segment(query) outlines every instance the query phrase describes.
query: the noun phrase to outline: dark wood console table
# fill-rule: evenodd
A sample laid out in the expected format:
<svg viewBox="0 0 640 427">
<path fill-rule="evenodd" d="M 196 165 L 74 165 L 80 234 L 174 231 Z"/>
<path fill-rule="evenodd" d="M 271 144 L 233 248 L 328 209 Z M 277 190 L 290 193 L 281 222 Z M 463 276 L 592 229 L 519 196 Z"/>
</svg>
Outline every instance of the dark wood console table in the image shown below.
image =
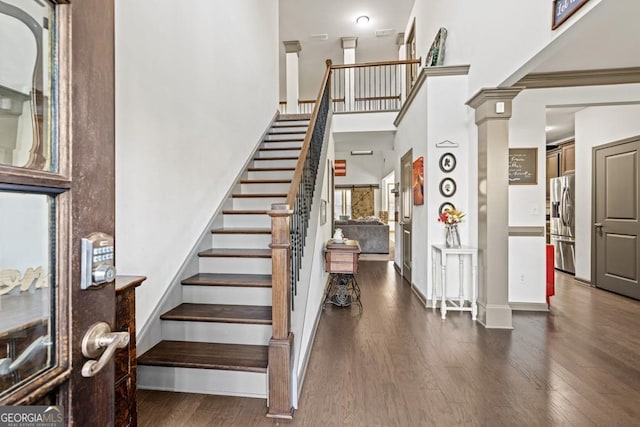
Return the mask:
<svg viewBox="0 0 640 427">
<path fill-rule="evenodd" d="M 325 249 L 325 270 L 330 273 L 330 281 L 326 291 L 323 303 L 323 310 L 327 302 L 342 307 L 348 306 L 355 302 L 357 303 L 361 311 L 363 309 L 360 296 L 360 289 L 356 280 L 355 274 L 357 273 L 359 255 L 361 251 L 358 241 L 354 240 L 347 240 L 342 243 L 336 243 L 332 240 L 329 240 Z"/>
</svg>

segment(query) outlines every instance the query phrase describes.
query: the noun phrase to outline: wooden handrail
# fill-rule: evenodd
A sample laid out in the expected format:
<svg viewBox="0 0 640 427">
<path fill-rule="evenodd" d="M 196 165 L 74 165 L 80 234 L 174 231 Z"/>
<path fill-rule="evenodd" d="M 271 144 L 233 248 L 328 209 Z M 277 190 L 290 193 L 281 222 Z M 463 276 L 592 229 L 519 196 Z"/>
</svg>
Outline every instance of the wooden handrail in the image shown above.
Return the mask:
<svg viewBox="0 0 640 427">
<path fill-rule="evenodd" d="M 323 94 L 328 84 L 332 70 L 332 62 L 328 59 L 326 62 L 327 65 L 320 89 L 315 101 L 315 105 L 310 120 L 296 167 L 290 188 L 286 200 L 286 204 L 290 207 L 294 206 L 295 199 L 302 177 L 305 162 L 311 141 L 315 125 L 318 115 Z"/>
<path fill-rule="evenodd" d="M 335 70 L 336 69 L 356 68 L 365 67 L 377 66 L 392 65 L 398 65 L 421 64 L 421 58 L 417 58 L 419 59 L 405 60 L 383 61 L 352 64 L 340 64 L 332 65 L 331 68 Z"/>
</svg>

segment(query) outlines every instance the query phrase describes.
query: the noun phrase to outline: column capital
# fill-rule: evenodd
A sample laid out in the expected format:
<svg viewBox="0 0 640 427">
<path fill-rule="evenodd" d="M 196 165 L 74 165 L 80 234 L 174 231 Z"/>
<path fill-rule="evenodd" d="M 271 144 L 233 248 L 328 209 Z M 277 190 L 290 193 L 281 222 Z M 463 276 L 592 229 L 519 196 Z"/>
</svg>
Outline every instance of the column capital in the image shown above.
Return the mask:
<svg viewBox="0 0 640 427">
<path fill-rule="evenodd" d="M 396 39 L 395 41 L 396 45 L 401 46 L 405 44 L 405 33 L 403 32 L 397 34 Z"/>
<path fill-rule="evenodd" d="M 512 112 L 512 100 L 525 88 L 517 87 L 509 88 L 483 88 L 465 103 L 475 109 L 475 121 L 477 125 L 489 119 L 510 119 Z"/>
<path fill-rule="evenodd" d="M 297 40 L 292 40 L 290 41 L 283 41 L 283 43 L 285 47 L 285 52 L 288 53 L 299 53 L 301 50 L 301 45 L 299 41 Z"/>
<path fill-rule="evenodd" d="M 341 37 L 341 43 L 342 49 L 355 49 L 357 48 L 357 44 L 358 38 L 356 37 Z"/>
</svg>

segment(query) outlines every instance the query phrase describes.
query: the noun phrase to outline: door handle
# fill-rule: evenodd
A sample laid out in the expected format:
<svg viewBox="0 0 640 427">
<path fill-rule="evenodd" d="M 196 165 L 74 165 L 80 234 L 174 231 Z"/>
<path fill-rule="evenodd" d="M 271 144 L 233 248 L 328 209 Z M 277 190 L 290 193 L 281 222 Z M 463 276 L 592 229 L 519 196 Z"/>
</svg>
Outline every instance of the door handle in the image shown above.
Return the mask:
<svg viewBox="0 0 640 427">
<path fill-rule="evenodd" d="M 82 352 L 85 357 L 89 359 L 93 359 L 100 356 L 99 360 L 89 360 L 83 365 L 81 373 L 85 377 L 90 377 L 94 376 L 107 364 L 118 348 L 123 348 L 127 346 L 130 338 L 128 332 L 111 332 L 110 326 L 105 322 L 97 322 L 90 327 L 85 334 L 82 341 Z"/>
<path fill-rule="evenodd" d="M 594 223 L 594 227 L 600 229 L 604 226 L 603 225 L 602 223 Z"/>
</svg>

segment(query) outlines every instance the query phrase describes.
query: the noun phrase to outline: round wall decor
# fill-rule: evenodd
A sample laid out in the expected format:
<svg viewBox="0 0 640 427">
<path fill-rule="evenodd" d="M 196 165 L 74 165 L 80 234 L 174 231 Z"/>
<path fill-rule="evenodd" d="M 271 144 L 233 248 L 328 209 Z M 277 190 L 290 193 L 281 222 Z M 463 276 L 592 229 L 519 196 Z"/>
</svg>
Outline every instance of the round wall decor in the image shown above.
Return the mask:
<svg viewBox="0 0 640 427">
<path fill-rule="evenodd" d="M 441 181 L 439 186 L 439 190 L 442 196 L 446 197 L 450 197 L 454 195 L 457 189 L 455 181 L 451 178 L 446 178 Z"/>
<path fill-rule="evenodd" d="M 448 210 L 455 210 L 455 207 L 453 203 L 447 202 L 445 202 L 441 204 L 438 210 L 439 215 L 441 215 L 443 213 Z"/>
<path fill-rule="evenodd" d="M 442 172 L 448 173 L 453 171 L 455 169 L 457 161 L 455 155 L 452 153 L 444 153 L 440 158 L 439 162 L 439 166 Z"/>
</svg>

